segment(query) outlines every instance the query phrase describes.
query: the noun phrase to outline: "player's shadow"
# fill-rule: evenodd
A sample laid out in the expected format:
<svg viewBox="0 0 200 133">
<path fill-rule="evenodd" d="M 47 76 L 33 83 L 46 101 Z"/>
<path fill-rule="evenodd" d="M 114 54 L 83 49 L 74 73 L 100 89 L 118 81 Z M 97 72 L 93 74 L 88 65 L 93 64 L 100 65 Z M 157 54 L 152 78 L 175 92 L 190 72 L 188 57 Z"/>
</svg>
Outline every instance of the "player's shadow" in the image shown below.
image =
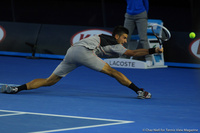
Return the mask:
<svg viewBox="0 0 200 133">
<path fill-rule="evenodd" d="M 47 91 L 40 89 L 41 90 L 37 90 L 23 91 L 14 95 L 33 95 L 49 97 L 66 97 L 83 98 L 96 98 L 117 99 L 121 98 L 119 99 L 137 99 L 137 94 L 133 94 L 136 92 L 131 92 L 133 93 L 129 95 L 123 94 L 120 95 L 119 93 L 117 94 L 118 93 L 111 94 L 109 91 L 108 93 L 104 92 L 91 91 L 90 89 L 90 91 L 84 90 L 86 91 L 82 90 L 83 91 L 75 90 L 67 90 L 63 92 L 64 91 L 50 91 L 52 90 Z"/>
</svg>

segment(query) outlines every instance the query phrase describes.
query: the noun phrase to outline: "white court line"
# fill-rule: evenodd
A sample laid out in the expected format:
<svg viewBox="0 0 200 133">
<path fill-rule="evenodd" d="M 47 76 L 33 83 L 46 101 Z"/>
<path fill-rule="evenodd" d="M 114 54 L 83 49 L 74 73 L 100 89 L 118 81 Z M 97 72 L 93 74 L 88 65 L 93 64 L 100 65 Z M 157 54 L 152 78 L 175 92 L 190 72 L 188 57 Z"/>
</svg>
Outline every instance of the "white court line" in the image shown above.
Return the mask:
<svg viewBox="0 0 200 133">
<path fill-rule="evenodd" d="M 106 119 L 100 118 L 84 117 L 76 116 L 62 115 L 50 114 L 40 113 L 26 112 L 16 111 L 4 110 L 0 110 L 2 112 L 11 112 L 17 114 L 27 114 L 36 115 L 51 116 L 55 117 L 70 118 L 84 119 L 93 120 L 97 120 L 114 122 L 116 123 L 101 124 L 89 126 L 85 126 L 70 128 L 68 128 L 53 130 L 40 131 L 34 132 L 30 132 L 33 133 L 48 133 L 53 132 L 64 131 L 75 130 L 80 129 L 91 128 L 98 127 L 107 126 L 116 125 L 123 124 L 134 123 L 134 121 L 126 121 L 122 120 Z"/>
<path fill-rule="evenodd" d="M 27 114 L 40 115 L 47 116 L 62 117 L 72 118 L 83 119 L 98 120 L 106 121 L 110 121 L 121 122 L 121 123 L 126 122 L 134 122 L 132 121 L 127 121 L 121 120 L 107 119 L 100 118 L 86 117 L 75 116 L 63 115 L 50 114 L 40 113 L 26 112 L 16 111 L 4 110 L 0 110 L 0 111 L 5 112 L 9 112 L 20 113 Z"/>
<path fill-rule="evenodd" d="M 64 131 L 75 130 L 89 128 L 101 127 L 106 126 L 110 126 L 115 125 L 124 124 L 126 123 L 111 123 L 107 124 L 103 124 L 88 126 L 77 127 L 71 128 L 60 129 L 54 130 L 41 131 L 35 132 L 29 132 L 32 133 L 48 133 L 55 132 Z M 128 122 L 131 123 L 133 122 Z"/>
<path fill-rule="evenodd" d="M 0 117 L 10 116 L 17 115 L 21 115 L 25 113 L 12 113 L 14 114 L 10 114 L 0 115 Z"/>
</svg>

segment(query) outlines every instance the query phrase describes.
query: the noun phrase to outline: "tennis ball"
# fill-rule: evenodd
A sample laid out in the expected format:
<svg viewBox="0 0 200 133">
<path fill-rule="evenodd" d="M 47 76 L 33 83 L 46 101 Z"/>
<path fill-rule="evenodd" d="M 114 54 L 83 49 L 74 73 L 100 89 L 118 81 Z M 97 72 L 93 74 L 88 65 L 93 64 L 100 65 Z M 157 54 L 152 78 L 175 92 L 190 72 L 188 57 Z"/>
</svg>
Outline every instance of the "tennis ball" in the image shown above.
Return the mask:
<svg viewBox="0 0 200 133">
<path fill-rule="evenodd" d="M 190 38 L 192 39 L 196 37 L 196 34 L 193 32 L 192 31 L 189 35 Z"/>
</svg>

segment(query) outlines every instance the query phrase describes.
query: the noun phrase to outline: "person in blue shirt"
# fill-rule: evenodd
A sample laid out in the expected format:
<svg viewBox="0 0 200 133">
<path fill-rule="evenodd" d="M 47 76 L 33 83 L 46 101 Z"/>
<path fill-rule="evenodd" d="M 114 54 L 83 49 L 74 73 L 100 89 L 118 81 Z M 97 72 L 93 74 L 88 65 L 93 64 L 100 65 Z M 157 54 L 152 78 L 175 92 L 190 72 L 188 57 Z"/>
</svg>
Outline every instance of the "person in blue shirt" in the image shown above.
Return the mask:
<svg viewBox="0 0 200 133">
<path fill-rule="evenodd" d="M 138 46 L 137 43 L 133 43 L 129 40 L 131 40 L 131 36 L 136 28 L 137 28 L 138 34 L 140 39 L 139 40 L 139 44 L 141 44 L 143 48 L 144 48 L 148 49 L 149 47 L 147 35 L 147 27 L 148 21 L 147 23 L 148 17 L 148 13 L 147 15 L 149 8 L 149 4 L 148 0 L 126 0 L 127 4 L 127 6 L 125 16 L 124 27 L 126 27 L 129 31 L 129 33 L 127 41 L 128 46 L 126 47 L 129 49 L 135 50 L 137 47 Z M 149 55 L 148 54 L 145 58 L 147 62 L 147 65 L 150 66 L 152 65 L 152 57 Z"/>
</svg>

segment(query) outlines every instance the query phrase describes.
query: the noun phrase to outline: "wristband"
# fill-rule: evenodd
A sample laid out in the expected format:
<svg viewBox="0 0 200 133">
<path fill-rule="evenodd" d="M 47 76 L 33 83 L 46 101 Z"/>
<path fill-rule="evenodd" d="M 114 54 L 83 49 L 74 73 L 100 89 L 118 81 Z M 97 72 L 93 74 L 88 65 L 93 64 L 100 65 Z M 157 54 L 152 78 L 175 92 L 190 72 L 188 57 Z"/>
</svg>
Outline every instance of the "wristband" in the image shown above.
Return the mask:
<svg viewBox="0 0 200 133">
<path fill-rule="evenodd" d="M 156 53 L 155 50 L 155 48 L 149 48 L 151 49 L 147 49 L 149 50 L 149 54 L 153 54 Z"/>
</svg>

